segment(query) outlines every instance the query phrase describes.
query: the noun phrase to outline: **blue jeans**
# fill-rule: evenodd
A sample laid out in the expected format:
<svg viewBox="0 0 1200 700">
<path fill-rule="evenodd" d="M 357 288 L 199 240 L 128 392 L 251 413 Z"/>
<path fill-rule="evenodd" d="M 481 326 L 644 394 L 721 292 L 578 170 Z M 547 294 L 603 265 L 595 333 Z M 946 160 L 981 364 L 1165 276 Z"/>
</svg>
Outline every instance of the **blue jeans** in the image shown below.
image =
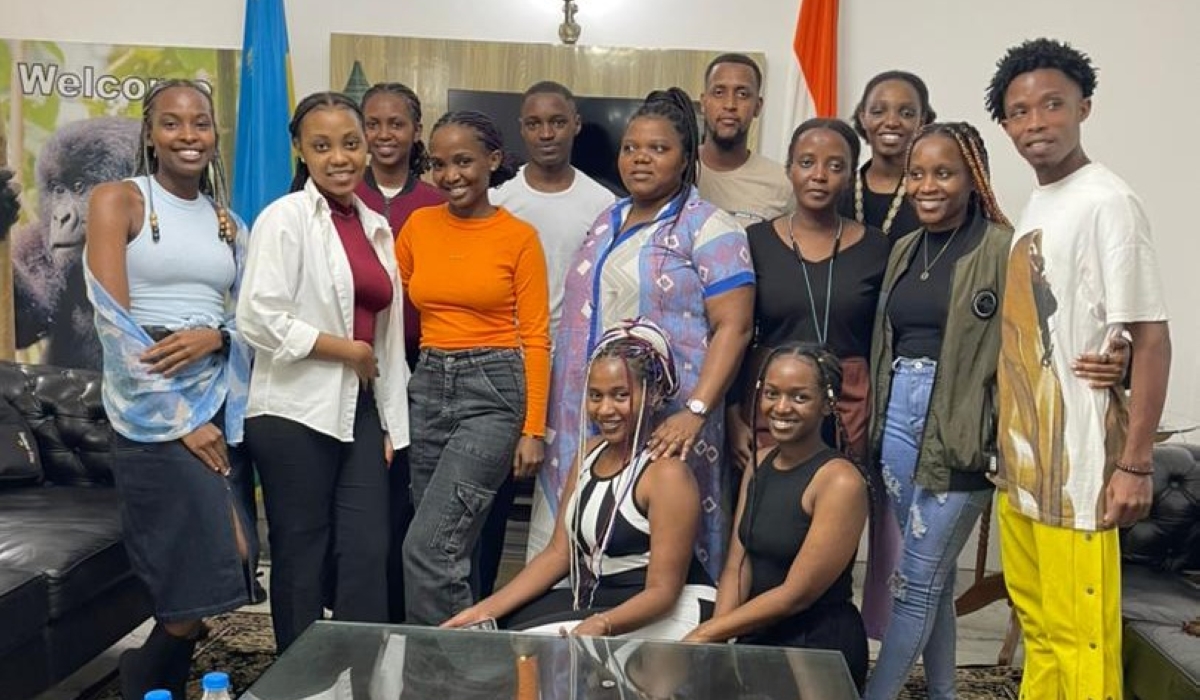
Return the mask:
<svg viewBox="0 0 1200 700">
<path fill-rule="evenodd" d="M 885 487 L 894 504 L 903 536 L 903 549 L 898 567 L 892 578 L 893 606 L 890 621 L 864 697 L 870 699 L 896 698 L 919 655 L 923 656 L 929 698 L 954 698 L 956 627 L 954 603 L 954 583 L 958 556 L 991 494 L 991 490 L 934 492 L 914 483 L 917 462 L 937 366 L 933 360 L 900 358 L 895 361 L 881 449 L 881 463 Z"/>
<path fill-rule="evenodd" d="M 409 458 L 414 515 L 403 545 L 406 623 L 438 625 L 472 604 L 472 556 L 496 494 L 512 469 L 514 454 L 525 417 L 524 361 L 519 350 L 483 348 L 463 351 L 422 350 L 416 370 L 409 384 L 411 440 Z"/>
</svg>

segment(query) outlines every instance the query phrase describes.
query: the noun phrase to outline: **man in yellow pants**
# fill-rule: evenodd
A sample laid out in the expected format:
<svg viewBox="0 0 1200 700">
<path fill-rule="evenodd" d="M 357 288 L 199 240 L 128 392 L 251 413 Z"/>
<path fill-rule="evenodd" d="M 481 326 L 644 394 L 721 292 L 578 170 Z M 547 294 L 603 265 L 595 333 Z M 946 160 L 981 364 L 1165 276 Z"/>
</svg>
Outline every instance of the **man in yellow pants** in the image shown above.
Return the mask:
<svg viewBox="0 0 1200 700">
<path fill-rule="evenodd" d="M 986 106 L 1033 169 L 1038 181 L 1016 228 L 1005 290 L 1001 358 L 998 372 L 1001 556 L 1008 588 L 1025 635 L 1026 652 L 1021 698 L 1115 700 L 1122 698 L 1119 527 L 1130 525 L 1149 513 L 1153 438 L 1165 398 L 1170 352 L 1167 318 L 1148 221 L 1139 198 L 1120 177 L 1088 158 L 1080 144 L 1080 127 L 1090 114 L 1097 75 L 1088 56 L 1064 43 L 1038 38 L 1010 49 L 999 63 L 988 90 Z M 1122 394 L 1091 387 L 1073 376 L 1078 363 L 1103 359 L 1116 335 L 1130 337 L 1133 357 L 1128 411 Z"/>
</svg>

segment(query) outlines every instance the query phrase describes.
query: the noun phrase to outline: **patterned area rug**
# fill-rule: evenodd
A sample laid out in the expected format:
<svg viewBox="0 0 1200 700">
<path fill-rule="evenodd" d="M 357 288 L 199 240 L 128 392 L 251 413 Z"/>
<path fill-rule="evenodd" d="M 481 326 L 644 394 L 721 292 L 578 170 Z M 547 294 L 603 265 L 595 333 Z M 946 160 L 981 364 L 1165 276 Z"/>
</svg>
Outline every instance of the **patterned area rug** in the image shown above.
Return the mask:
<svg viewBox="0 0 1200 700">
<path fill-rule="evenodd" d="M 237 693 L 245 692 L 275 659 L 273 636 L 270 617 L 266 614 L 244 613 L 232 613 L 209 620 L 211 628 L 209 636 L 198 645 L 192 679 L 189 683 L 188 700 L 200 700 L 200 679 L 204 673 L 213 670 L 226 671 L 230 676 L 232 686 Z M 961 667 L 956 675 L 959 700 L 1016 700 L 1020 682 L 1020 669 L 1009 667 Z M 115 672 L 83 693 L 76 700 L 121 700 L 118 681 Z M 923 671 L 918 667 L 909 680 L 903 693 L 899 696 L 901 700 L 922 700 L 928 697 Z"/>
</svg>

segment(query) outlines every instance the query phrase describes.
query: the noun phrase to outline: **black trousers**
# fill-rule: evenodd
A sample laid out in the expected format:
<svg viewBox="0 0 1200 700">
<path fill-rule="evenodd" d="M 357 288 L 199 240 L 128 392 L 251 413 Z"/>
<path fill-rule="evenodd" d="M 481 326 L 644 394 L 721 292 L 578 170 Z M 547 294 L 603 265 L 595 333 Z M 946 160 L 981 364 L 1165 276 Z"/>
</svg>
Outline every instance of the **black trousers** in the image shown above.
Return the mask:
<svg viewBox="0 0 1200 700">
<path fill-rule="evenodd" d="M 277 646 L 281 654 L 310 624 L 323 616 L 324 591 L 332 590 L 333 618 L 346 621 L 384 622 L 388 620 L 387 565 L 389 541 L 389 476 L 383 453 L 383 434 L 372 392 L 363 389 L 358 396 L 353 442 L 344 443 L 295 421 L 273 416 L 257 416 L 246 420 L 246 438 L 262 483 L 272 559 L 270 600 Z"/>
</svg>

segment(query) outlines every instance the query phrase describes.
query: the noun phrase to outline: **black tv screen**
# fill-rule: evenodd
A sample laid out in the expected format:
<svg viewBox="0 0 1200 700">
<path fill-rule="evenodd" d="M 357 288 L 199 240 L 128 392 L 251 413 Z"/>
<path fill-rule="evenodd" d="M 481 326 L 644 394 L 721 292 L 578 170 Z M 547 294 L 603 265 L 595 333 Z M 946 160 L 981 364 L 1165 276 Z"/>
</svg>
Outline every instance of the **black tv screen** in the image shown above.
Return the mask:
<svg viewBox="0 0 1200 700">
<path fill-rule="evenodd" d="M 621 183 L 616 163 L 618 147 L 629 119 L 643 103 L 641 99 L 631 98 L 587 97 L 576 95 L 576 105 L 582 121 L 582 129 L 574 144 L 572 164 L 591 177 L 622 196 L 626 193 Z M 449 93 L 448 106 L 450 110 L 474 110 L 490 115 L 501 130 L 506 150 L 516 155 L 522 163 L 529 159 L 521 136 L 519 120 L 523 94 L 515 93 L 451 89 Z"/>
</svg>

